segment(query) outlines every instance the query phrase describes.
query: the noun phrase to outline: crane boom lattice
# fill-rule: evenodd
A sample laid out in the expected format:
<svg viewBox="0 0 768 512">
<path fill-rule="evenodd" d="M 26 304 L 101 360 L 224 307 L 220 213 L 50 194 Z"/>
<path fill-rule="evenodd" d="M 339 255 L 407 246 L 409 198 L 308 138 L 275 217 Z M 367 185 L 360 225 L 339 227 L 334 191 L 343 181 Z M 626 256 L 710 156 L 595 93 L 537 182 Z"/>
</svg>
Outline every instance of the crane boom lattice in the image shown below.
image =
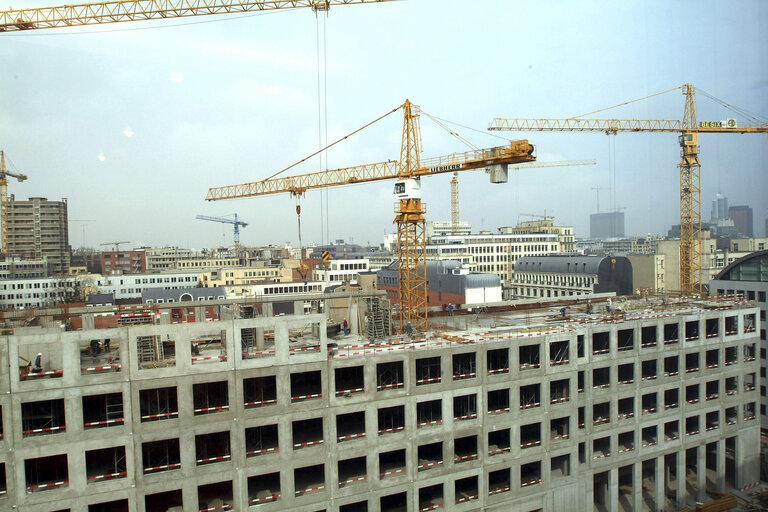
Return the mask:
<svg viewBox="0 0 768 512">
<path fill-rule="evenodd" d="M 491 121 L 488 130 L 515 131 L 583 132 L 603 132 L 610 135 L 614 135 L 620 132 L 671 132 L 678 133 L 681 150 L 681 160 L 678 166 L 680 177 L 680 215 L 681 231 L 680 254 L 680 284 L 681 292 L 688 295 L 701 292 L 702 276 L 701 247 L 701 191 L 698 134 L 703 133 L 768 133 L 768 124 L 764 123 L 741 125 L 733 118 L 723 122 L 709 122 L 697 123 L 695 104 L 695 88 L 690 84 L 684 84 L 678 88 L 685 97 L 683 120 L 624 119 L 586 119 L 582 118 L 552 119 L 518 118 L 496 118 Z"/>
<path fill-rule="evenodd" d="M 395 184 L 395 222 L 397 229 L 399 322 L 402 330 L 409 322 L 414 330 L 423 331 L 428 329 L 426 266 L 425 206 L 421 199 L 420 178 L 424 176 L 478 169 L 488 169 L 493 183 L 506 183 L 509 165 L 535 161 L 534 148 L 527 140 L 511 141 L 509 145 L 475 150 L 426 159 L 420 157 L 419 107 L 407 100 L 400 108 L 404 110 L 403 131 L 399 161 L 389 161 L 284 177 L 275 177 L 238 185 L 210 188 L 206 198 L 210 201 L 284 193 L 302 196 L 307 190 L 392 179 L 397 180 Z"/>
<path fill-rule="evenodd" d="M 331 6 L 355 4 L 387 2 L 392 0 L 249 0 L 238 1 L 232 0 L 118 0 L 105 2 L 87 3 L 0 11 L 0 32 L 20 31 L 135 21 L 176 18 L 202 15 L 233 14 L 284 9 L 310 8 L 315 11 L 328 11 Z"/>
</svg>

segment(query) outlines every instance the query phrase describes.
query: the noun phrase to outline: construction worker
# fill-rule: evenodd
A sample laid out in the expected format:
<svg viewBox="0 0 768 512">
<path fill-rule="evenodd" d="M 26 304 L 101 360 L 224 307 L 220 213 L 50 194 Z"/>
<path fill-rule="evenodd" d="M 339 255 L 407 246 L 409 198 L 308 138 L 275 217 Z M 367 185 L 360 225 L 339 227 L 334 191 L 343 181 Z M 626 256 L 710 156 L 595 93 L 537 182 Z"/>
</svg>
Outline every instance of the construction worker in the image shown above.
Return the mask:
<svg viewBox="0 0 768 512">
<path fill-rule="evenodd" d="M 606 302 L 606 306 L 605 304 L 607 314 L 608 313 L 612 313 L 611 312 L 612 301 L 610 297 L 609 297 Z"/>
<path fill-rule="evenodd" d="M 405 327 L 405 330 L 408 337 L 410 338 L 412 334 L 413 330 L 413 328 L 410 322 L 411 321 L 408 321 Z"/>
<path fill-rule="evenodd" d="M 346 318 L 344 318 L 343 323 L 343 329 L 344 335 L 348 335 L 349 333 L 349 328 L 348 323 Z"/>
<path fill-rule="evenodd" d="M 42 372 L 42 353 L 38 353 L 34 361 L 33 365 L 32 372 L 38 373 Z"/>
</svg>

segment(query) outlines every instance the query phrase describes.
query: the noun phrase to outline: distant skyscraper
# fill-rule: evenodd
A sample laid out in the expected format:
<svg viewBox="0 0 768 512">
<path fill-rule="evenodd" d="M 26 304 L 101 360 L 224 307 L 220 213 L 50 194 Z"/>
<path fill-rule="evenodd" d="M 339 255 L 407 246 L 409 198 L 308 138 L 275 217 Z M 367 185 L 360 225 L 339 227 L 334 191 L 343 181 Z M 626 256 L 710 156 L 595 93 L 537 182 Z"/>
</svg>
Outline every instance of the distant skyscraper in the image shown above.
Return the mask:
<svg viewBox="0 0 768 512">
<path fill-rule="evenodd" d="M 739 233 L 748 237 L 754 237 L 753 224 L 753 211 L 751 207 L 744 205 L 737 206 L 728 207 L 728 217 L 733 220 Z"/>
<path fill-rule="evenodd" d="M 598 213 L 590 215 L 590 238 L 619 238 L 625 236 L 624 227 L 624 212 L 609 212 L 607 213 Z"/>
<path fill-rule="evenodd" d="M 712 202 L 711 219 L 724 219 L 728 218 L 728 201 L 727 197 L 723 196 L 722 194 L 718 193 L 715 198 Z"/>
</svg>

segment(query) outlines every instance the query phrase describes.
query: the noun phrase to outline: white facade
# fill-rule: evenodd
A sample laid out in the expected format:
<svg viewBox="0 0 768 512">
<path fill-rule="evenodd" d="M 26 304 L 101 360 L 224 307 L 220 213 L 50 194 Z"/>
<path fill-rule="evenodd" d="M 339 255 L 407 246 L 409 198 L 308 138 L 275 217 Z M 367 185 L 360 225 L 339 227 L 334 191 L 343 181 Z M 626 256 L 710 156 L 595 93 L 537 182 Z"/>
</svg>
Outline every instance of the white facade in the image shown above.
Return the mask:
<svg viewBox="0 0 768 512">
<path fill-rule="evenodd" d="M 466 289 L 465 296 L 466 304 L 479 304 L 501 302 L 502 300 L 502 289 L 499 285 L 495 287 L 469 288 Z"/>
<path fill-rule="evenodd" d="M 549 254 L 562 252 L 559 236 L 555 234 L 476 234 L 467 236 L 459 235 L 437 236 L 432 238 L 432 243 L 426 246 L 427 258 L 441 260 L 449 259 L 459 261 L 463 264 L 469 264 L 471 273 L 491 273 L 497 275 L 503 283 L 511 280 L 515 261 L 524 256 L 541 256 Z"/>
<path fill-rule="evenodd" d="M 356 283 L 359 273 L 370 272 L 370 265 L 367 257 L 362 259 L 345 259 L 331 260 L 327 265 L 327 270 L 321 266 L 316 267 L 313 271 L 313 277 L 315 281 L 319 281 L 324 283 L 328 286 L 337 285 L 344 283 Z"/>
<path fill-rule="evenodd" d="M 61 278 L 44 278 L 12 279 L 0 281 L 0 310 L 42 308 L 51 306 L 62 301 L 67 291 L 75 288 L 78 278 L 73 275 Z"/>
<path fill-rule="evenodd" d="M 182 273 L 162 274 L 131 274 L 108 276 L 101 276 L 94 279 L 92 285 L 98 289 L 98 293 L 113 293 L 114 300 L 140 298 L 143 290 L 152 288 L 169 289 L 176 289 L 196 287 L 199 281 L 198 272 L 186 272 Z"/>
</svg>

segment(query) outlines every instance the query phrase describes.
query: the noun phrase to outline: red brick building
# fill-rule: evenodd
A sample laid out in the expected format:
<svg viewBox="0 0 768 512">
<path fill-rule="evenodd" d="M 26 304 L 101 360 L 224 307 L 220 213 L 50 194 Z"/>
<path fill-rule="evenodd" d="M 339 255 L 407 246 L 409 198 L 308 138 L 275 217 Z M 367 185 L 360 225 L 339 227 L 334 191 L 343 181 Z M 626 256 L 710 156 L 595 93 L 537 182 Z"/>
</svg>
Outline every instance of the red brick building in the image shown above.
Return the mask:
<svg viewBox="0 0 768 512">
<path fill-rule="evenodd" d="M 116 270 L 122 271 L 124 273 L 142 273 L 146 272 L 146 255 L 144 250 L 138 251 L 109 251 L 101 253 L 101 268 L 102 274 L 108 275 Z"/>
</svg>

